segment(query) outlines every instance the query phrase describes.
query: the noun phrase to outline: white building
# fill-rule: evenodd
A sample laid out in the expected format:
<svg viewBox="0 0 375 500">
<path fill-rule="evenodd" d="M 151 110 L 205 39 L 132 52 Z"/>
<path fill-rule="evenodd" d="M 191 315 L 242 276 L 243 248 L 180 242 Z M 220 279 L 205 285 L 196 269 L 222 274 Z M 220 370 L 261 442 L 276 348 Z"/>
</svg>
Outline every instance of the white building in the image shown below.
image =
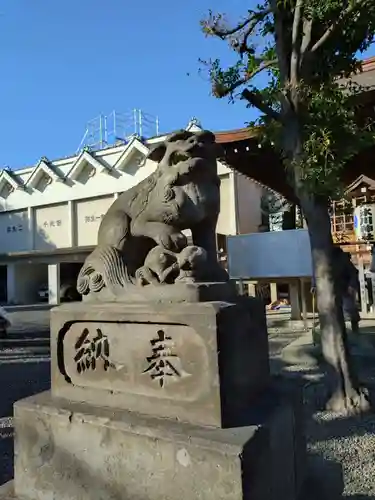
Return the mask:
<svg viewBox="0 0 375 500">
<path fill-rule="evenodd" d="M 94 152 L 83 151 L 78 155 L 54 161 L 42 158 L 36 166 L 15 171 L 3 170 L 0 175 L 0 231 L 2 235 L 0 247 L 0 279 L 3 283 L 2 300 L 15 304 L 28 304 L 38 302 L 38 290 L 48 285 L 50 303 L 60 303 L 60 282 L 75 280 L 80 266 L 97 241 L 97 233 L 101 218 L 117 196 L 138 183 L 155 170 L 157 164 L 145 159 L 150 147 L 163 140 L 165 135 L 141 142 L 136 136 L 130 142 Z M 219 163 L 218 172 L 221 179 L 221 211 L 216 232 L 226 235 L 256 232 L 261 222 L 260 203 L 263 188 L 254 182 L 232 171 L 224 163 Z M 188 125 L 189 130 L 198 126 L 192 123 Z"/>
</svg>

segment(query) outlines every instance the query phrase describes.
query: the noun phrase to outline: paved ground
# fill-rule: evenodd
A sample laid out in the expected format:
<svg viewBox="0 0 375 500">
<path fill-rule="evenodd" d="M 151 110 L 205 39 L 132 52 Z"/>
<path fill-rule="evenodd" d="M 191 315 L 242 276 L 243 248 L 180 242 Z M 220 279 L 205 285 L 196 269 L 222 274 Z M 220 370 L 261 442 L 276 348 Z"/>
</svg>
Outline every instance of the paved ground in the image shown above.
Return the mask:
<svg viewBox="0 0 375 500">
<path fill-rule="evenodd" d="M 21 333 L 33 335 L 36 333 L 49 333 L 49 329 L 50 307 L 43 307 L 41 308 L 33 308 L 29 309 L 25 308 L 6 308 L 12 322 L 12 326 L 9 330 L 10 334 L 21 334 Z"/>
<path fill-rule="evenodd" d="M 50 383 L 50 373 L 48 360 L 34 362 L 30 361 L 26 363 L 21 360 L 20 361 L 11 363 L 0 362 L 0 376 L 2 391 L 0 399 L 0 485 L 13 478 L 13 429 L 11 419 L 8 417 L 13 414 L 13 405 L 15 401 L 36 393 L 49 389 Z"/>
<path fill-rule="evenodd" d="M 13 412 L 13 402 L 28 396 L 48 389 L 50 385 L 49 328 L 49 310 L 13 310 L 9 313 L 13 324 L 9 331 L 9 338 L 5 340 L 0 340 L 0 379 L 1 383 L 0 406 L 0 485 L 13 477 L 13 429 L 11 416 Z"/>
</svg>

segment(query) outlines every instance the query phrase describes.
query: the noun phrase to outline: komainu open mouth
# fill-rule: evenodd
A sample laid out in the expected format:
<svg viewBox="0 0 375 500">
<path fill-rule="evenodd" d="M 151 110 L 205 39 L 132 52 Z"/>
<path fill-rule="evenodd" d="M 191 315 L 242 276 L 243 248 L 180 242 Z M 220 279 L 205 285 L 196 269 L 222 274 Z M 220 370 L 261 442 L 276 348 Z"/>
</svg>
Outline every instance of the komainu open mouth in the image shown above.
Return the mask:
<svg viewBox="0 0 375 500">
<path fill-rule="evenodd" d="M 170 157 L 170 161 L 172 165 L 177 165 L 178 163 L 186 161 L 190 159 L 192 157 L 184 153 L 175 152 L 173 153 L 172 153 Z"/>
</svg>

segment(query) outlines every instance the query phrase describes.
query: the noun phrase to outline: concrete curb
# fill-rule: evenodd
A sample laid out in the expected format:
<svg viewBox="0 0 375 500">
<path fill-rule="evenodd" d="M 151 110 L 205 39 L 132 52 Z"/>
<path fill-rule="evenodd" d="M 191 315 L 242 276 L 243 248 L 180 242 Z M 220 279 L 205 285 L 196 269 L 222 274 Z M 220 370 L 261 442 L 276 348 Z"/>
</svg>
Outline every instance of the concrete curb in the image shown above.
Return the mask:
<svg viewBox="0 0 375 500">
<path fill-rule="evenodd" d="M 41 310 L 49 310 L 55 306 L 47 304 L 34 304 L 32 305 L 7 305 L 1 306 L 8 312 L 28 311 Z"/>
<path fill-rule="evenodd" d="M 310 367 L 316 367 L 321 359 L 321 352 L 319 346 L 313 345 L 311 332 L 302 335 L 284 348 L 281 354 L 281 358 L 284 363 L 288 365 L 294 365 Z"/>
<path fill-rule="evenodd" d="M 293 341 L 284 348 L 281 353 L 281 358 L 284 363 L 288 365 L 294 365 L 310 367 L 310 368 L 317 367 L 319 363 L 323 359 L 320 346 L 313 344 L 311 332 L 305 334 Z M 364 358 L 375 358 L 375 349 L 373 345 L 369 344 L 368 340 L 364 338 L 361 338 L 357 341 L 350 340 L 350 351 L 353 356 Z"/>
</svg>

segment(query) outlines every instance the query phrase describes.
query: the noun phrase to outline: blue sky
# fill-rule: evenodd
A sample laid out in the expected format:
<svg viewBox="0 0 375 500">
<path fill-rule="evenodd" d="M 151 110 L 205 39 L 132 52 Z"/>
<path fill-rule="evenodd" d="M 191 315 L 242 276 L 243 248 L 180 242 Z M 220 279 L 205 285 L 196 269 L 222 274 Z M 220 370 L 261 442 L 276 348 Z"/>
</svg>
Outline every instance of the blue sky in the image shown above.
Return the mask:
<svg viewBox="0 0 375 500">
<path fill-rule="evenodd" d="M 217 100 L 209 95 L 209 84 L 198 72 L 198 58 L 219 57 L 228 62 L 229 53 L 224 42 L 203 38 L 198 22 L 211 7 L 218 11 L 228 11 L 233 18 L 245 7 L 243 0 L 190 0 L 186 3 L 167 0 L 152 1 L 98 0 L 1 0 L 0 5 L 0 168 L 6 166 L 18 168 L 35 163 L 43 156 L 53 159 L 74 153 L 84 133 L 87 121 L 102 113 L 108 113 L 114 109 L 122 113 L 137 107 L 159 117 L 161 131 L 167 131 L 185 126 L 192 116 L 198 117 L 206 128 L 222 130 L 244 126 L 254 115 L 241 103 L 229 105 L 226 100 Z"/>
</svg>

